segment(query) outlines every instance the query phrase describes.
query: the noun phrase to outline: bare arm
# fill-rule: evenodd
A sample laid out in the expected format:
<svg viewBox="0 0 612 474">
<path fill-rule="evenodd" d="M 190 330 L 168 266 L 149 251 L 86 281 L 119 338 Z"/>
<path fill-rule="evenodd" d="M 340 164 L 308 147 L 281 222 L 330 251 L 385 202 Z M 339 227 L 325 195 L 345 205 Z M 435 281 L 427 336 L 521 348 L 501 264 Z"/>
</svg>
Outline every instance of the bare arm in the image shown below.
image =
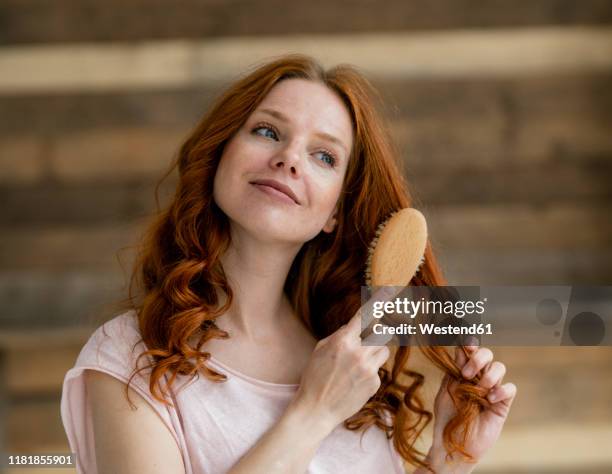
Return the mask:
<svg viewBox="0 0 612 474">
<path fill-rule="evenodd" d="M 152 474 L 184 474 L 185 470 L 179 448 L 173 436 L 153 408 L 140 394 L 129 388 L 130 399 L 136 406 L 138 410 L 132 410 L 125 396 L 125 383 L 105 373 L 87 369 L 84 373 L 87 393 L 87 401 L 91 409 L 95 445 L 96 461 L 99 474 L 132 474 L 146 472 Z"/>
</svg>

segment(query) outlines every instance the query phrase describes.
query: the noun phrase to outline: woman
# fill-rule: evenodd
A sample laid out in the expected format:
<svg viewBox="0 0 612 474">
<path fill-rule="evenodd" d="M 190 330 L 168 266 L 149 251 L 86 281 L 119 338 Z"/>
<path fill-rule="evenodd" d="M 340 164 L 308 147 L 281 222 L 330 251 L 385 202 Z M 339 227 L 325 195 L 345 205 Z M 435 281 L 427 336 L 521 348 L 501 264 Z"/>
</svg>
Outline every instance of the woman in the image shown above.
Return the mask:
<svg viewBox="0 0 612 474">
<path fill-rule="evenodd" d="M 397 157 L 374 101 L 375 91 L 354 68 L 341 65 L 327 72 L 310 57 L 294 54 L 265 64 L 227 89 L 181 146 L 175 165 L 180 175 L 175 197 L 150 228 L 135 266 L 127 311 L 97 329 L 66 376 L 62 398 L 62 419 L 82 473 L 281 473 L 403 472 L 402 458 L 417 467 L 417 472 L 468 472 L 498 438 L 517 390 L 513 384 L 501 384 L 505 369 L 488 348 L 467 347 L 451 356 L 444 347 L 421 347 L 425 355 L 446 373 L 435 403 L 434 442 L 426 456 L 412 445 L 432 416 L 416 393 L 424 378 L 408 368 L 409 347 L 398 347 L 392 356 L 388 347 L 361 345 L 358 312 L 367 247 L 380 221 L 391 212 L 411 203 L 395 161 Z M 410 284 L 432 286 L 445 284 L 428 245 L 423 266 Z M 132 295 L 134 283 L 141 289 L 138 299 Z M 128 401 L 134 401 L 139 410 L 129 410 Z M 150 364 L 136 365 L 145 358 Z"/>
</svg>

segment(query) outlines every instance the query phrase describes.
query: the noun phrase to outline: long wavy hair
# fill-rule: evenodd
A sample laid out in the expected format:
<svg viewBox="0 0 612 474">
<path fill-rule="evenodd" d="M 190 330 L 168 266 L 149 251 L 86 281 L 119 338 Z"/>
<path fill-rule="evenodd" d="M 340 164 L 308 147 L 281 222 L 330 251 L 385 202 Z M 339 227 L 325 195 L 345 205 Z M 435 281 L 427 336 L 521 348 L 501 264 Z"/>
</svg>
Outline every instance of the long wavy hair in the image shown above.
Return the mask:
<svg viewBox="0 0 612 474">
<path fill-rule="evenodd" d="M 354 131 L 354 142 L 339 201 L 336 232 L 321 233 L 303 245 L 293 261 L 284 288 L 295 312 L 318 340 L 328 336 L 349 320 L 361 306 L 361 292 L 369 245 L 380 222 L 392 212 L 413 205 L 399 162 L 400 158 L 382 113 L 383 102 L 378 92 L 355 66 L 343 64 L 326 70 L 312 57 L 301 54 L 288 54 L 268 61 L 245 74 L 223 92 L 183 142 L 170 166 L 155 187 L 157 212 L 139 243 L 126 298 L 119 305 L 136 311 L 142 340 L 148 349 L 139 356 L 149 356 L 149 365 L 140 369 L 151 368 L 150 393 L 162 403 L 172 406 L 165 396 L 168 392 L 158 383 L 163 377 L 170 389 L 178 374 L 194 378 L 198 373 L 218 383 L 227 378 L 205 364 L 211 353 L 201 349 L 212 338 L 228 339 L 230 335 L 217 327 L 215 320 L 231 307 L 233 293 L 219 260 L 230 245 L 229 219 L 213 201 L 213 181 L 225 145 L 240 128 L 269 91 L 283 79 L 300 78 L 324 84 L 341 98 L 350 114 Z M 401 456 L 412 465 L 431 469 L 424 456 L 413 444 L 434 416 L 425 407 L 419 393 L 425 377 L 407 366 L 411 347 L 398 347 L 379 372 L 381 383 L 379 390 L 358 412 L 343 423 L 348 430 L 364 430 L 374 425 L 383 430 Z M 472 381 L 465 380 L 446 346 L 419 346 L 426 358 L 459 384 L 454 394 L 449 391 L 458 413 L 446 426 L 443 438 L 448 453 L 458 452 L 468 459 L 465 443 L 475 418 L 483 407 L 489 406 L 482 390 Z M 441 286 L 446 283 L 428 241 L 423 264 L 410 285 Z M 159 203 L 159 186 L 174 170 L 178 170 L 178 182 L 172 201 L 162 210 Z M 226 295 L 225 303 L 220 305 L 218 290 Z M 140 370 L 135 370 L 126 387 L 127 395 L 130 381 Z M 194 348 L 189 342 L 195 337 L 198 342 Z"/>
</svg>

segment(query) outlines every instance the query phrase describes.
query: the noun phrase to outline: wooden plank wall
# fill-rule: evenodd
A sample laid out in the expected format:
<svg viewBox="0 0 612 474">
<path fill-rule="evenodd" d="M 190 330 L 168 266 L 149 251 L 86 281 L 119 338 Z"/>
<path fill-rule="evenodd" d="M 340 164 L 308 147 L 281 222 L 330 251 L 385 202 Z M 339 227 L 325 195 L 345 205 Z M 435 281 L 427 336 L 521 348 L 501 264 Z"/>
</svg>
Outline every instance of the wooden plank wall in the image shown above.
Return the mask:
<svg viewBox="0 0 612 474">
<path fill-rule="evenodd" d="M 153 186 L 191 128 L 226 82 L 258 59 L 290 49 L 303 50 L 332 62 L 353 62 L 367 71 L 384 98 L 392 133 L 398 144 L 417 205 L 428 217 L 432 241 L 451 284 L 609 284 L 612 280 L 612 53 L 612 3 L 606 0 L 475 1 L 454 0 L 384 1 L 384 8 L 370 1 L 343 2 L 314 2 L 290 5 L 276 0 L 215 2 L 211 0 L 174 2 L 5 0 L 0 7 L 0 143 L 0 326 L 9 413 L 4 425 L 9 450 L 67 449 L 59 417 L 60 383 L 92 326 L 114 314 L 108 303 L 123 296 L 124 275 L 115 257 L 120 248 L 134 243 L 154 208 Z M 498 351 L 521 390 L 505 437 L 480 472 L 576 472 L 609 472 L 612 458 L 602 446 L 612 443 L 612 352 L 607 348 L 586 349 L 554 348 Z M 535 437 L 538 447 L 526 452 L 521 440 Z M 127 269 L 132 257 L 122 254 Z M 584 438 L 592 442 L 576 449 Z"/>
</svg>

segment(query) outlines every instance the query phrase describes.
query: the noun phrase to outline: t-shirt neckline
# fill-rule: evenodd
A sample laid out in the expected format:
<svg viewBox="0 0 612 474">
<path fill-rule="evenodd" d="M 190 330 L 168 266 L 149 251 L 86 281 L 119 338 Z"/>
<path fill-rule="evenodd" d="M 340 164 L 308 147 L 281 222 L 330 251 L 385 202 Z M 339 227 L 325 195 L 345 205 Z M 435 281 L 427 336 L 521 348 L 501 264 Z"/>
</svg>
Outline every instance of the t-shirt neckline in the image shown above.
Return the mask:
<svg viewBox="0 0 612 474">
<path fill-rule="evenodd" d="M 229 373 L 253 385 L 266 389 L 274 391 L 291 392 L 295 392 L 299 386 L 299 384 L 283 384 L 270 382 L 255 378 L 247 375 L 226 365 L 218 360 L 214 356 L 210 355 L 208 362 Z"/>
</svg>

